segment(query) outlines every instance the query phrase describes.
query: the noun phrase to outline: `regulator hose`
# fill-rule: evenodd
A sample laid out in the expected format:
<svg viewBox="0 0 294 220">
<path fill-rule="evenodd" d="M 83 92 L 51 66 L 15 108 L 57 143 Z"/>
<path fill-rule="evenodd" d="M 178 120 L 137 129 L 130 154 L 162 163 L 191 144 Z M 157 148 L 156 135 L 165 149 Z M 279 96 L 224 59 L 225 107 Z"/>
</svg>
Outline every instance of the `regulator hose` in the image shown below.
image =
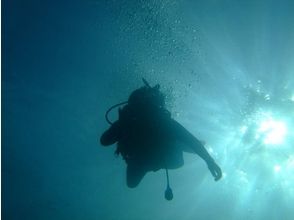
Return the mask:
<svg viewBox="0 0 294 220">
<path fill-rule="evenodd" d="M 124 102 L 119 103 L 112 106 L 106 111 L 105 116 L 106 121 L 111 125 L 114 124 L 109 120 L 108 116 L 111 111 L 115 108 L 128 103 L 128 101 L 124 101 Z"/>
</svg>

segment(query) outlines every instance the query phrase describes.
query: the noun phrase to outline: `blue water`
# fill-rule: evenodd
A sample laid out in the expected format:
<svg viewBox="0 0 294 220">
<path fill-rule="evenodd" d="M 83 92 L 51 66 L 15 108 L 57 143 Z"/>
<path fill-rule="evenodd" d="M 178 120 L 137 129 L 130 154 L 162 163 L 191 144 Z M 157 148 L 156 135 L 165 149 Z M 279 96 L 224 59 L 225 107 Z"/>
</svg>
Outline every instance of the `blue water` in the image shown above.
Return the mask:
<svg viewBox="0 0 294 220">
<path fill-rule="evenodd" d="M 288 0 L 235 0 L 197 0 L 193 1 L 175 0 L 108 0 L 38 1 L 2 0 L 2 218 L 9 220 L 95 219 L 116 220 L 176 220 L 180 219 L 219 220 L 241 219 L 262 220 L 294 220 L 294 147 L 294 1 Z M 206 143 L 206 147 L 222 168 L 224 176 L 218 183 L 214 181 L 204 162 L 195 155 L 185 154 L 185 167 L 170 171 L 170 179 L 175 198 L 169 202 L 163 198 L 166 183 L 164 171 L 148 173 L 136 190 L 127 188 L 125 178 L 125 165 L 122 159 L 113 157 L 115 146 L 106 148 L 99 145 L 99 137 L 108 126 L 104 118 L 104 113 L 110 105 L 126 100 L 130 92 L 142 85 L 143 76 L 153 85 L 159 82 L 167 97 L 168 107 L 175 119 Z M 113 112 L 112 121 L 117 116 Z"/>
</svg>

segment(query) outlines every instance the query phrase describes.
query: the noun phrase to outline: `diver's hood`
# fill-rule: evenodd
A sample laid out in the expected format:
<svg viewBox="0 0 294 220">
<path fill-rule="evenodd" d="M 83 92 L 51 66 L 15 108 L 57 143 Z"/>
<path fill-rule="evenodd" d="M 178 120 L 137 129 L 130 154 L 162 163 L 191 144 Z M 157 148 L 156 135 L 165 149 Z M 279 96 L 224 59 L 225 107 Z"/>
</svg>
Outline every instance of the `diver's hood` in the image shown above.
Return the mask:
<svg viewBox="0 0 294 220">
<path fill-rule="evenodd" d="M 132 92 L 128 100 L 128 104 L 131 106 L 149 106 L 164 107 L 165 103 L 165 99 L 163 94 L 161 93 L 159 89 L 160 87 L 158 84 L 153 87 L 150 86 L 144 78 L 143 81 L 145 85 L 145 86 L 142 87 Z"/>
</svg>

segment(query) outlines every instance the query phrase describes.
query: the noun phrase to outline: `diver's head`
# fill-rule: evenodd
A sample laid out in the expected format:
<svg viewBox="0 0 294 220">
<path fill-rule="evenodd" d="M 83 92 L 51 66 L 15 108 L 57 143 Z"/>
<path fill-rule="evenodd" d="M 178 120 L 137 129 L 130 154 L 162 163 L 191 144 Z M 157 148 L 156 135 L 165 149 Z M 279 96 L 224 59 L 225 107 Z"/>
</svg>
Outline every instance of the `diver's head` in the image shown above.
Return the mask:
<svg viewBox="0 0 294 220">
<path fill-rule="evenodd" d="M 128 104 L 131 106 L 142 107 L 152 107 L 163 108 L 165 105 L 165 98 L 163 94 L 161 93 L 159 89 L 160 87 L 158 84 L 153 87 L 152 87 L 143 79 L 145 86 L 142 87 L 134 91 L 130 96 L 128 100 Z"/>
</svg>

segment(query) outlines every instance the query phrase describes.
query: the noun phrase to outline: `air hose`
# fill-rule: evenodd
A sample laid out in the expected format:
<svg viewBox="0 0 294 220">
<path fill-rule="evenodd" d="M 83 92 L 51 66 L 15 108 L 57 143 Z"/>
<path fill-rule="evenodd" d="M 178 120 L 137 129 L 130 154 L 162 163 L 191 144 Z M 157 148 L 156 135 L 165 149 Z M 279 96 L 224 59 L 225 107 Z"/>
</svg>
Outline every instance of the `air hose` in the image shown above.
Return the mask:
<svg viewBox="0 0 294 220">
<path fill-rule="evenodd" d="M 128 101 L 124 101 L 124 102 L 119 103 L 112 106 L 106 111 L 105 116 L 106 121 L 111 125 L 114 124 L 109 120 L 108 115 L 110 112 L 111 111 L 115 108 L 128 103 Z"/>
<path fill-rule="evenodd" d="M 167 187 L 165 191 L 165 199 L 169 201 L 173 199 L 173 193 L 171 187 L 170 189 L 169 180 L 168 170 L 169 169 L 165 168 L 166 172 L 167 183 Z"/>
</svg>

